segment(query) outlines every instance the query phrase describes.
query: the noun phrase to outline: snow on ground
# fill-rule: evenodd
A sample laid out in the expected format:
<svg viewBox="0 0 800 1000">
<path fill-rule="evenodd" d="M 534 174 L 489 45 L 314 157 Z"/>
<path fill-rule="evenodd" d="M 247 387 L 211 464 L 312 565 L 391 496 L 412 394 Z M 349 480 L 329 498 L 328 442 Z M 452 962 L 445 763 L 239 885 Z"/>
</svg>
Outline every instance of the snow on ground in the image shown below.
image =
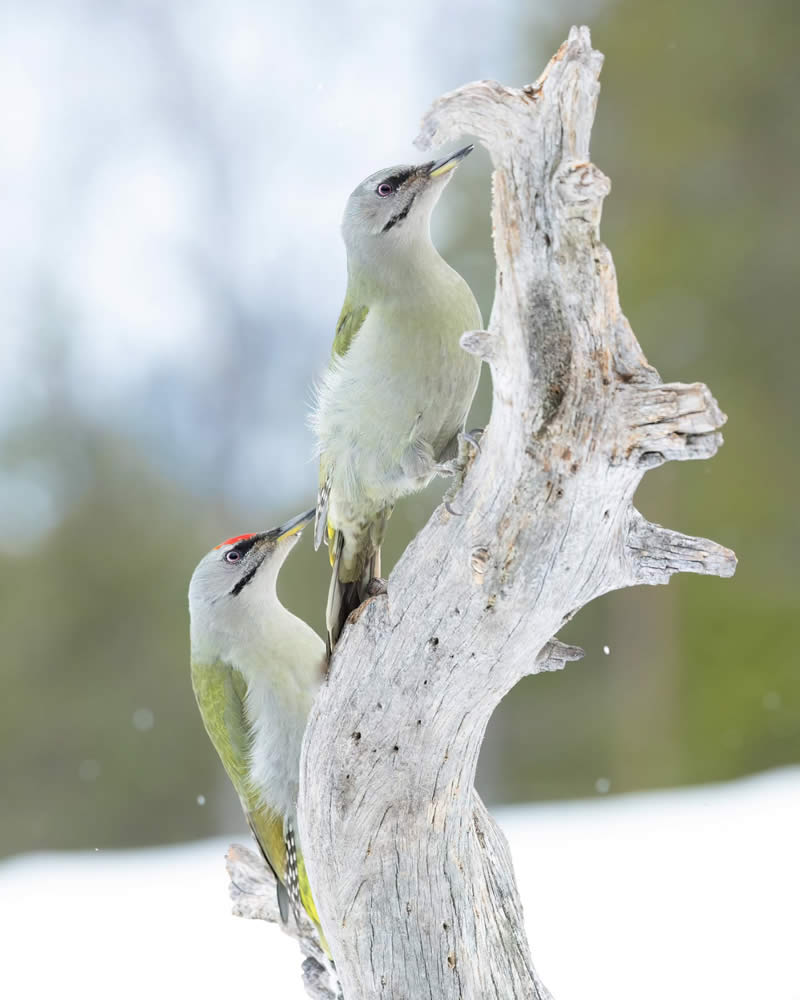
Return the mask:
<svg viewBox="0 0 800 1000">
<path fill-rule="evenodd" d="M 797 958 L 800 942 L 800 768 L 717 786 L 503 810 L 497 814 L 510 839 L 537 967 L 557 1000 L 718 1000 L 759 996 L 765 1000 L 800 1000 Z M 0 939 L 3 943 L 4 996 L 25 1000 L 190 997 L 195 999 L 243 996 L 273 1000 L 302 1000 L 298 957 L 293 944 L 274 927 L 231 917 L 223 859 L 227 838 L 149 850 L 25 855 L 0 865 Z"/>
</svg>

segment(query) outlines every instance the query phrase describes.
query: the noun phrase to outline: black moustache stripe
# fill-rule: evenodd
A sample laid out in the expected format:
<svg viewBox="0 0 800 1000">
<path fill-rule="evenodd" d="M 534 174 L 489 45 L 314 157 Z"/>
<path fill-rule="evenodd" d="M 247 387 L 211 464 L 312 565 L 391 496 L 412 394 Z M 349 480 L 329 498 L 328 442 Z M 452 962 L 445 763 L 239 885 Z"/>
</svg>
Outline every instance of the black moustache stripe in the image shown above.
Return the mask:
<svg viewBox="0 0 800 1000">
<path fill-rule="evenodd" d="M 252 581 L 261 563 L 258 563 L 249 570 L 235 585 L 229 593 L 233 596 L 238 596 L 244 588 L 246 586 Z"/>
<path fill-rule="evenodd" d="M 409 213 L 416 196 L 414 193 L 411 197 L 405 207 L 398 213 L 390 218 L 383 228 L 381 232 L 385 233 L 391 229 L 395 225 L 405 219 Z"/>
</svg>

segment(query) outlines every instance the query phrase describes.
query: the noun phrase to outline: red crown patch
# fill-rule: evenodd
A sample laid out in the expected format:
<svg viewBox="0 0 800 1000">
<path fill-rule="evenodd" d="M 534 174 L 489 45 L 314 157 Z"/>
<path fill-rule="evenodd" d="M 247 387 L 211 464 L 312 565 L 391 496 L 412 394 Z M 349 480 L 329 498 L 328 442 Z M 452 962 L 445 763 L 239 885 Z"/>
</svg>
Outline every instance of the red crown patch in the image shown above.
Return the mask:
<svg viewBox="0 0 800 1000">
<path fill-rule="evenodd" d="M 254 533 L 245 533 L 228 539 L 216 546 L 215 545 L 215 550 L 228 545 L 233 545 L 240 541 L 253 537 Z"/>
</svg>

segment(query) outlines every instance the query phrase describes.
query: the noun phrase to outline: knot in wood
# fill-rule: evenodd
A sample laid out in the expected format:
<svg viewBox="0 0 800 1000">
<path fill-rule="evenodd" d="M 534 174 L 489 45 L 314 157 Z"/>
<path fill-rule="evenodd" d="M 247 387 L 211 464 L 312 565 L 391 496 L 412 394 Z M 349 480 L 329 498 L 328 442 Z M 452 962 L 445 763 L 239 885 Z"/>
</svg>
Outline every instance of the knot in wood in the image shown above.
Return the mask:
<svg viewBox="0 0 800 1000">
<path fill-rule="evenodd" d="M 472 551 L 470 560 L 474 581 L 479 584 L 482 583 L 490 558 L 490 553 L 487 547 L 477 547 Z"/>
<path fill-rule="evenodd" d="M 609 194 L 611 186 L 610 181 L 593 163 L 585 161 L 565 160 L 558 169 L 556 177 L 556 190 L 567 211 L 568 218 L 580 220 L 592 225 L 599 225 L 603 199 Z"/>
</svg>

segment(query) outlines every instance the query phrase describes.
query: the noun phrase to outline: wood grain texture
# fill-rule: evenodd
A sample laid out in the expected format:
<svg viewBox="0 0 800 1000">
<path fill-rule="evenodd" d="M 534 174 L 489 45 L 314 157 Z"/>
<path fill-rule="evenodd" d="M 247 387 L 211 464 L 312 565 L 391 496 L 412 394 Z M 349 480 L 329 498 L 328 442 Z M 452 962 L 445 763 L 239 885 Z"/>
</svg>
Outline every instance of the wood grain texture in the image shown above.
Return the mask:
<svg viewBox="0 0 800 1000">
<path fill-rule="evenodd" d="M 463 517 L 439 508 L 402 557 L 388 580 L 387 593 L 370 600 L 350 618 L 308 723 L 301 766 L 300 829 L 310 878 L 346 1000 L 549 998 L 533 967 L 507 844 L 475 793 L 474 775 L 484 731 L 496 704 L 523 675 L 557 668 L 582 653 L 551 638 L 585 603 L 608 591 L 641 583 L 664 583 L 677 571 L 732 575 L 736 557 L 720 545 L 649 524 L 632 506 L 633 493 L 647 469 L 672 459 L 708 458 L 720 447 L 724 416 L 705 385 L 666 384 L 647 362 L 620 308 L 612 256 L 599 239 L 600 210 L 611 183 L 588 158 L 602 56 L 592 49 L 588 29 L 575 27 L 536 83 L 518 90 L 482 80 L 441 97 L 424 118 L 419 144 L 427 148 L 470 136 L 485 144 L 492 158 L 496 294 L 488 330 L 465 333 L 462 346 L 487 360 L 494 380 L 492 418 L 453 506 Z"/>
</svg>

